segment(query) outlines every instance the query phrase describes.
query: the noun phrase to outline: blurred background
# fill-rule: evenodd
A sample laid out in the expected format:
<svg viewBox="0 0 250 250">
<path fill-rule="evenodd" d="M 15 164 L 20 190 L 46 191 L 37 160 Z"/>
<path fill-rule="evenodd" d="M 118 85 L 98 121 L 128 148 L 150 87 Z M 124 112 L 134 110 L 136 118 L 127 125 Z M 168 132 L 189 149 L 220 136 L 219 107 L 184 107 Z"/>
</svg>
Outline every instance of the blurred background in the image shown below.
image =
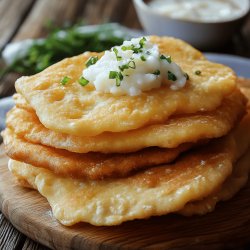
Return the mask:
<svg viewBox="0 0 250 250">
<path fill-rule="evenodd" d="M 52 63 L 62 58 L 83 52 L 86 50 L 101 50 L 102 36 L 106 34 L 106 48 L 119 43 L 124 39 L 130 37 L 125 34 L 117 34 L 121 39 L 117 39 L 116 35 L 112 31 L 122 30 L 120 26 L 108 27 L 108 31 L 101 27 L 100 30 L 104 30 L 100 36 L 90 36 L 87 30 L 83 31 L 84 35 L 78 35 L 79 31 L 72 29 L 72 26 L 80 26 L 89 24 L 118 23 L 123 26 L 129 28 L 126 32 L 133 36 L 134 34 L 130 29 L 136 30 L 135 35 L 140 35 L 143 29 L 138 17 L 132 0 L 120 1 L 122 0 L 15 0 L 0 0 L 0 37 L 1 67 L 0 98 L 12 95 L 14 91 L 13 85 L 16 78 L 23 74 L 27 75 L 35 73 Z M 202 51 L 210 51 L 229 54 L 239 55 L 245 57 L 250 57 L 250 19 L 248 15 L 237 28 L 228 41 L 222 46 L 205 49 Z M 8 44 L 32 38 L 33 39 L 44 38 L 50 36 L 50 39 L 45 46 L 38 46 L 37 50 L 33 50 L 27 51 L 27 47 L 30 47 L 31 41 L 20 43 L 19 46 L 9 48 Z M 66 34 L 61 33 L 59 37 L 53 39 L 52 33 L 66 27 L 70 34 L 65 38 Z M 18 54 L 22 58 L 14 65 L 10 66 Z M 28 58 L 23 57 L 25 53 L 31 53 Z M 155 21 L 146 13 L 150 22 Z M 101 42 L 92 42 L 94 37 Z M 39 65 L 34 64 L 35 61 L 39 61 Z M 53 56 L 47 51 L 53 51 Z M 156 27 L 154 34 L 158 32 Z M 178 25 L 174 30 L 178 29 Z"/>
</svg>

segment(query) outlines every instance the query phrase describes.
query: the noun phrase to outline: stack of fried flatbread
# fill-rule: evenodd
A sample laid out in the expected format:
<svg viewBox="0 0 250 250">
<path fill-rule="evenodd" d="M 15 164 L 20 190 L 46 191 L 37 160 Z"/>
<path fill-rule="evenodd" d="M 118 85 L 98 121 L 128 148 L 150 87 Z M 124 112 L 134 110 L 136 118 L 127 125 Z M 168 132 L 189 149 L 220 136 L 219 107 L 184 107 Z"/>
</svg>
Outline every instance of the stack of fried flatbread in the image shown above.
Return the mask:
<svg viewBox="0 0 250 250">
<path fill-rule="evenodd" d="M 189 78 L 184 88 L 174 91 L 164 84 L 160 88 L 151 90 L 134 97 L 125 95 L 120 96 L 97 92 L 91 85 L 81 86 L 78 82 L 86 61 L 92 53 L 88 53 L 64 60 L 33 76 L 20 78 L 16 83 L 17 94 L 13 96 L 16 104 L 7 116 L 7 127 L 3 133 L 6 151 L 10 158 L 9 168 L 22 186 L 37 189 L 50 203 L 54 215 L 63 225 L 70 225 L 80 222 L 86 222 L 96 225 L 116 225 L 125 221 L 176 212 L 186 215 L 203 214 L 212 211 L 218 201 L 229 199 L 246 183 L 250 166 L 250 156 L 247 152 L 250 142 L 250 116 L 247 112 L 247 100 L 240 89 L 234 72 L 228 67 L 207 61 L 201 53 L 182 41 L 166 37 L 150 37 L 152 42 L 158 44 L 161 53 L 168 55 L 188 74 Z M 64 75 L 72 79 L 65 85 L 59 84 Z"/>
</svg>

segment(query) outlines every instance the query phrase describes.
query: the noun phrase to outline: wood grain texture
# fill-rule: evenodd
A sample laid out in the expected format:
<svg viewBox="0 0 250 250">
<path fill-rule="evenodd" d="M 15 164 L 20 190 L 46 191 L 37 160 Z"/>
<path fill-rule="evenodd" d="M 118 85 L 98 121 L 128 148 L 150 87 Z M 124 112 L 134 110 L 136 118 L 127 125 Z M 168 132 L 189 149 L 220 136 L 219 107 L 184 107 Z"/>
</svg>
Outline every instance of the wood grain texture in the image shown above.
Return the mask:
<svg viewBox="0 0 250 250">
<path fill-rule="evenodd" d="M 4 214 L 0 214 L 0 228 L 2 229 L 0 233 L 0 249 L 15 249 L 25 240 L 24 236 L 13 227 L 10 222 L 5 219 L 3 215 Z"/>
<path fill-rule="evenodd" d="M 66 22 L 73 22 L 77 20 L 79 16 L 79 10 L 83 9 L 87 0 L 74 0 L 69 2 L 68 0 L 41 0 L 36 2 L 31 11 L 18 31 L 13 40 L 17 41 L 29 38 L 37 38 L 45 36 L 47 34 L 46 23 L 49 21 L 56 25 L 60 26 Z"/>
<path fill-rule="evenodd" d="M 0 207 L 3 213 L 16 228 L 34 240 L 54 249 L 202 249 L 207 249 L 242 248 L 250 243 L 250 215 L 249 211 L 250 207 L 250 182 L 244 189 L 240 191 L 236 197 L 227 202 L 220 203 L 214 212 L 204 216 L 197 216 L 188 218 L 177 215 L 172 215 L 157 217 L 145 220 L 137 220 L 125 223 L 119 226 L 111 227 L 97 227 L 84 223 L 71 227 L 65 227 L 58 223 L 51 213 L 50 208 L 46 200 L 35 191 L 19 187 L 7 169 L 7 157 L 3 154 L 0 158 Z"/>
<path fill-rule="evenodd" d="M 25 17 L 25 16 L 29 11 L 33 4 L 35 0 L 1 0 L 0 3 L 0 35 L 1 33 L 0 40 L 0 51 L 13 36 Z"/>
</svg>

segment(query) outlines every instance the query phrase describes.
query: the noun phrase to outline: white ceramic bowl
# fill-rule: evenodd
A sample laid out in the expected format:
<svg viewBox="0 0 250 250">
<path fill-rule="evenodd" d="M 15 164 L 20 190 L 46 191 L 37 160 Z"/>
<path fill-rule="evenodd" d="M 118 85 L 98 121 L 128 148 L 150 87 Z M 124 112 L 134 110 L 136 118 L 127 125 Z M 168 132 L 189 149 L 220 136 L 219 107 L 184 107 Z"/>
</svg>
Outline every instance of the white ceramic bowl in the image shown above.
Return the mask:
<svg viewBox="0 0 250 250">
<path fill-rule="evenodd" d="M 231 38 L 234 33 L 240 26 L 247 15 L 249 11 L 250 5 L 249 0 L 239 0 L 245 6 L 245 11 L 242 11 L 242 15 L 236 19 L 220 22 L 204 22 L 184 20 L 174 19 L 167 16 L 158 12 L 147 4 L 145 3 L 150 1 L 138 0 L 133 0 L 135 8 L 141 23 L 147 34 L 152 35 L 164 35 L 171 36 L 182 39 L 196 47 L 200 49 L 210 49 L 215 48 L 221 46 L 227 42 Z"/>
</svg>

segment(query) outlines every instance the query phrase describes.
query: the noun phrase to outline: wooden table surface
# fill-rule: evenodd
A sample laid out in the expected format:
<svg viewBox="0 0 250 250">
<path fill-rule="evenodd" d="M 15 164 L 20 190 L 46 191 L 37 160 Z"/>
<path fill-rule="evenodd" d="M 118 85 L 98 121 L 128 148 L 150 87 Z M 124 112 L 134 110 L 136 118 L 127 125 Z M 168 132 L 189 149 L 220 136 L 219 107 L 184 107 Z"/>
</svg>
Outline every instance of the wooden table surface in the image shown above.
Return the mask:
<svg viewBox="0 0 250 250">
<path fill-rule="evenodd" d="M 49 19 L 53 23 L 59 26 L 68 21 L 72 23 L 80 20 L 84 20 L 89 24 L 97 24 L 107 22 L 117 22 L 130 28 L 142 29 L 137 17 L 131 0 L 52 0 L 0 0 L 0 53 L 8 43 L 14 41 L 19 41 L 28 38 L 37 38 L 46 36 L 45 24 Z M 49 249 L 33 241 L 19 232 L 6 220 L 0 211 L 0 249 Z M 243 28 L 236 33 L 231 41 L 222 48 L 219 49 L 215 52 L 239 55 L 250 58 L 250 15 Z M 18 75 L 12 73 L 1 79 L 0 86 L 0 98 L 14 94 L 14 82 Z"/>
</svg>

